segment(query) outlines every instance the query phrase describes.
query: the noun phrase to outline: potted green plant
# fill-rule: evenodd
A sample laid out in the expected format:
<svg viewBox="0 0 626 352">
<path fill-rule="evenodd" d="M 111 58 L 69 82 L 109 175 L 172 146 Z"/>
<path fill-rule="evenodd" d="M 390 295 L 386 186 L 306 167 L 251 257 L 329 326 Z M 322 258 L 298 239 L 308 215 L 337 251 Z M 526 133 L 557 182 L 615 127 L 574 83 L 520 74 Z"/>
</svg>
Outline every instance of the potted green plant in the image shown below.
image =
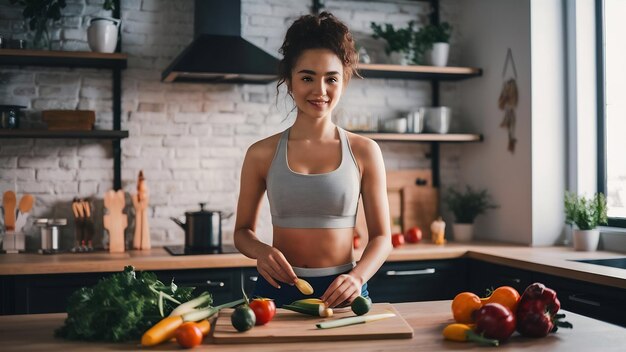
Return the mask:
<svg viewBox="0 0 626 352">
<path fill-rule="evenodd" d="M 444 201 L 450 211 L 454 214 L 455 220 L 453 226 L 454 240 L 462 242 L 467 242 L 471 240 L 473 236 L 474 219 L 478 216 L 487 212 L 487 210 L 499 207 L 491 202 L 487 190 L 481 190 L 477 191 L 467 184 L 464 193 L 453 188 L 449 188 L 444 198 Z"/>
<path fill-rule="evenodd" d="M 400 28 L 396 29 L 393 25 L 389 24 L 380 25 L 373 22 L 370 24 L 373 31 L 372 37 L 376 39 L 383 39 L 386 41 L 385 52 L 391 58 L 394 63 L 406 65 L 410 62 L 414 61 L 413 52 L 413 38 L 415 34 L 415 24 L 412 20 L 406 28 Z"/>
<path fill-rule="evenodd" d="M 451 36 L 452 28 L 446 21 L 440 24 L 429 24 L 423 27 L 414 35 L 413 42 L 413 46 L 415 53 L 416 61 L 419 63 L 425 63 L 437 66 L 446 66 L 449 52 L 449 41 Z"/>
<path fill-rule="evenodd" d="M 119 27 L 121 23 L 120 19 L 109 17 L 94 17 L 91 18 L 87 33 L 89 47 L 92 51 L 104 53 L 114 53 L 117 46 Z M 112 11 L 115 9 L 115 2 L 112 0 L 105 0 L 103 4 L 103 10 Z"/>
<path fill-rule="evenodd" d="M 13 5 L 17 4 L 24 7 L 22 15 L 27 22 L 29 30 L 34 31 L 34 35 L 32 41 L 32 47 L 38 49 L 46 49 L 51 50 L 51 42 L 48 31 L 48 24 L 52 21 L 58 21 L 61 17 L 61 9 L 66 7 L 66 0 L 10 0 L 10 4 Z"/>
<path fill-rule="evenodd" d="M 592 251 L 596 250 L 599 240 L 599 234 L 598 225 L 607 224 L 607 202 L 603 193 L 596 193 L 593 197 L 589 198 L 570 192 L 566 192 L 564 199 L 566 223 L 572 226 L 576 225 L 572 232 L 574 249 L 578 251 Z"/>
</svg>

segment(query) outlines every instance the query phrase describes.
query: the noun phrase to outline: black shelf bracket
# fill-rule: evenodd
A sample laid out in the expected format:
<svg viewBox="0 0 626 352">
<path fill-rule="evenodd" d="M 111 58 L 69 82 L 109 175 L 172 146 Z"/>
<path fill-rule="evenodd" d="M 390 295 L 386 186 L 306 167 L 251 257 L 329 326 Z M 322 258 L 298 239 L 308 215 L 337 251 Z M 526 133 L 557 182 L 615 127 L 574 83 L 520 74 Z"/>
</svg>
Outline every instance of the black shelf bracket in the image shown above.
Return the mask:
<svg viewBox="0 0 626 352">
<path fill-rule="evenodd" d="M 122 112 L 121 97 L 122 93 L 121 88 L 121 69 L 115 68 L 112 73 L 113 77 L 113 100 L 112 104 L 113 120 L 113 131 L 121 131 L 121 116 Z M 113 187 L 116 191 L 122 189 L 121 174 L 122 155 L 121 150 L 121 140 L 117 139 L 112 141 L 113 163 L 114 172 L 113 175 Z M 113 17 L 122 19 L 121 18 L 120 0 L 114 0 Z M 118 34 L 118 41 L 116 49 L 116 52 L 121 52 L 121 46 L 122 48 L 121 39 L 121 29 Z"/>
</svg>

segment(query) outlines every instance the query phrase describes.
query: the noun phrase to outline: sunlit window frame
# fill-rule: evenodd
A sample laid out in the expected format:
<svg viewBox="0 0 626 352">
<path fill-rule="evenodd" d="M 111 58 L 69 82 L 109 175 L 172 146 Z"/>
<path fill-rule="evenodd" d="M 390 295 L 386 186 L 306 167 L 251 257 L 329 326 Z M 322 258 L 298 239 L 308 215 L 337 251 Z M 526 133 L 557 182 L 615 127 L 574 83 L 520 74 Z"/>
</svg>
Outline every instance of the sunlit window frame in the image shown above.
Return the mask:
<svg viewBox="0 0 626 352">
<path fill-rule="evenodd" d="M 606 84 L 605 77 L 606 73 L 605 68 L 605 52 L 604 48 L 605 32 L 604 18 L 605 0 L 596 0 L 596 63 L 597 85 L 597 117 L 598 121 L 597 136 L 597 147 L 598 155 L 597 160 L 598 164 L 597 171 L 597 190 L 607 195 L 607 191 L 606 132 L 606 94 L 605 90 Z M 608 226 L 613 227 L 626 228 L 626 218 L 608 218 Z"/>
</svg>

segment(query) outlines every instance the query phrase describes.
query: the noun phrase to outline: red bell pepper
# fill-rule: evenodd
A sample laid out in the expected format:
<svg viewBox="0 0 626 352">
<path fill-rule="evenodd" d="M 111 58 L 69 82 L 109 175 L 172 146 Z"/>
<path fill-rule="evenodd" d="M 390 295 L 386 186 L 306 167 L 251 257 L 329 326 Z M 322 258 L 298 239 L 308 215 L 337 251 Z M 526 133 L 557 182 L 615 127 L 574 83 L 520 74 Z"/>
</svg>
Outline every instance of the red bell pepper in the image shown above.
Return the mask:
<svg viewBox="0 0 626 352">
<path fill-rule="evenodd" d="M 540 283 L 534 283 L 527 287 L 520 299 L 517 310 L 517 331 L 524 336 L 535 337 L 545 337 L 551 332 L 556 332 L 558 327 L 569 328 L 574 327 L 568 322 L 560 320 L 566 316 L 563 314 L 557 314 L 560 308 L 560 302 L 555 291 Z"/>
</svg>

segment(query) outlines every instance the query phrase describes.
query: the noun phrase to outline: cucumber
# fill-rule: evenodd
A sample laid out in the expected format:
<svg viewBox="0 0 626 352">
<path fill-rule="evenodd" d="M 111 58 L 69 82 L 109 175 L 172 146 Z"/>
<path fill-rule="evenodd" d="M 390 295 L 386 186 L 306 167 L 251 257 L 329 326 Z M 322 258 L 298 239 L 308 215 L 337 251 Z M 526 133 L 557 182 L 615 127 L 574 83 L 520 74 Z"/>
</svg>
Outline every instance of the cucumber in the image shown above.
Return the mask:
<svg viewBox="0 0 626 352">
<path fill-rule="evenodd" d="M 366 298 L 362 296 L 359 296 L 355 298 L 351 304 L 351 308 L 354 313 L 359 316 L 366 314 L 371 310 L 372 303 L 370 298 L 368 297 Z"/>
</svg>

